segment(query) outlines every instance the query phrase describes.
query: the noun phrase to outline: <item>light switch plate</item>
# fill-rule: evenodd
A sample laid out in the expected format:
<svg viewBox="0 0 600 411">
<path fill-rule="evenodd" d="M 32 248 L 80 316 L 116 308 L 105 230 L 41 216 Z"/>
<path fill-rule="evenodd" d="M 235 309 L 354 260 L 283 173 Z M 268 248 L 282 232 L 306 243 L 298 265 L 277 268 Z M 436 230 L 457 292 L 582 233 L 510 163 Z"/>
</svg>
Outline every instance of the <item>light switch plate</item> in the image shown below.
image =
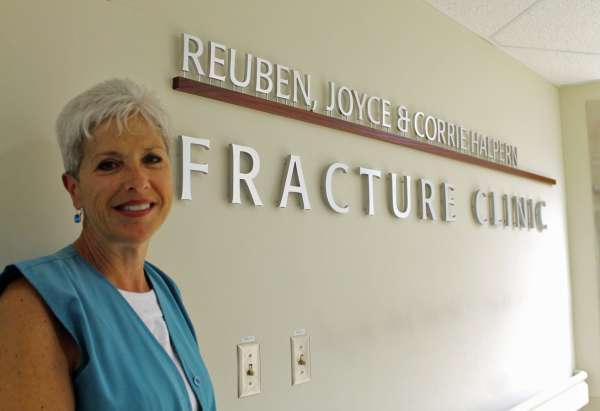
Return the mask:
<svg viewBox="0 0 600 411">
<path fill-rule="evenodd" d="M 261 392 L 261 378 L 260 355 L 260 347 L 258 343 L 246 343 L 237 345 L 238 375 L 238 398 L 242 398 L 258 394 Z"/>
<path fill-rule="evenodd" d="M 310 338 L 306 335 L 297 336 L 291 337 L 291 354 L 292 376 L 292 385 L 296 385 L 308 382 L 311 380 L 311 366 L 310 343 Z"/>
</svg>

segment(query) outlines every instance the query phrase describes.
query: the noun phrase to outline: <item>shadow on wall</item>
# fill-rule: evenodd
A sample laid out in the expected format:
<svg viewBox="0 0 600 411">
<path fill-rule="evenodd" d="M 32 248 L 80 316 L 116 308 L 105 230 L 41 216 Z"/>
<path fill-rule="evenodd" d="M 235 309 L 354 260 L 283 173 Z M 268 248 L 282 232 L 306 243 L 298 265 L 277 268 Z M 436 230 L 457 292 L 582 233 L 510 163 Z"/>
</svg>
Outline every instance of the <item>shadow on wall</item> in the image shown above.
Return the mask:
<svg viewBox="0 0 600 411">
<path fill-rule="evenodd" d="M 61 175 L 63 169 L 58 146 L 54 141 L 23 137 L 17 139 L 18 143 L 0 151 L 0 184 L 2 194 L 0 204 L 1 227 L 0 258 L 0 271 L 7 264 L 26 258 L 43 255 L 56 250 L 76 238 L 79 228 L 71 221 L 74 211 L 67 193 L 62 186 Z"/>
<path fill-rule="evenodd" d="M 596 229 L 597 233 L 600 233 L 600 100 L 593 100 L 586 103 L 586 115 L 588 136 L 590 157 L 590 166 L 593 191 L 594 212 Z"/>
</svg>

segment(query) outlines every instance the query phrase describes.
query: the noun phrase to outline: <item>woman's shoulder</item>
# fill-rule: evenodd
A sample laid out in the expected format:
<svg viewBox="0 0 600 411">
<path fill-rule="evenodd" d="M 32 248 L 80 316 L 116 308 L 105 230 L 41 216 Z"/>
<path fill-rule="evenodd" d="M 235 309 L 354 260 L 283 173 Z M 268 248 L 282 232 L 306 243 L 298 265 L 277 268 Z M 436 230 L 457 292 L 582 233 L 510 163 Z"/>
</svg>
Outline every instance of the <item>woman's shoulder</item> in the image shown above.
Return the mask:
<svg viewBox="0 0 600 411">
<path fill-rule="evenodd" d="M 4 299 L 1 301 L 14 300 L 18 300 L 24 297 L 27 302 L 29 302 L 37 300 L 41 302 L 42 301 L 35 290 L 24 277 L 22 277 L 14 265 L 11 265 L 6 268 L 3 275 L 9 275 L 13 278 L 11 282 L 6 285 L 4 292 L 2 295 Z"/>
<path fill-rule="evenodd" d="M 30 350 L 26 353 L 20 352 L 28 359 L 51 354 L 56 358 L 66 356 L 70 371 L 75 369 L 79 361 L 80 355 L 74 341 L 54 316 L 51 310 L 36 290 L 25 278 L 14 271 L 15 275 L 12 281 L 5 286 L 4 292 L 0 294 L 0 316 L 4 321 L 0 321 L 4 326 L 1 334 L 9 336 L 9 340 L 13 341 L 18 346 L 34 341 L 45 341 L 44 345 L 28 344 Z M 50 342 L 57 345 L 50 347 Z"/>
<path fill-rule="evenodd" d="M 5 287 L 4 291 L 0 296 L 0 312 L 4 313 L 6 318 L 12 318 L 15 323 L 27 323 L 31 324 L 31 320 L 37 319 L 36 323 L 44 322 L 51 317 L 51 313 L 48 309 L 46 304 L 33 286 L 22 276 L 17 276 Z"/>
<path fill-rule="evenodd" d="M 33 258 L 20 260 L 14 263 L 7 265 L 1 273 L 0 271 L 0 296 L 10 284 L 19 278 L 27 283 L 24 278 L 24 273 L 31 274 L 38 272 L 45 272 L 44 268 L 52 267 L 55 264 L 73 257 L 74 253 L 71 246 L 66 246 L 53 253 Z M 31 287 L 31 283 L 27 285 Z"/>
<path fill-rule="evenodd" d="M 22 260 L 6 266 L 0 274 L 0 314 L 6 321 L 29 324 L 32 331 L 47 334 L 37 336 L 21 333 L 20 336 L 30 341 L 46 341 L 50 339 L 59 344 L 62 352 L 66 355 L 70 371 L 73 372 L 79 365 L 81 361 L 81 352 L 76 337 L 74 319 L 66 312 L 64 301 L 76 298 L 77 294 L 68 278 L 67 260 L 72 259 L 75 255 L 74 249 L 69 245 L 51 254 L 29 259 Z M 76 303 L 68 307 L 80 307 Z M 50 273 L 55 275 L 46 275 Z"/>
<path fill-rule="evenodd" d="M 76 253 L 75 249 L 73 248 L 72 244 L 70 244 L 54 252 L 49 254 L 28 259 L 23 259 L 12 264 L 20 268 L 29 268 L 41 265 L 54 263 L 61 260 L 65 260 L 70 259 L 75 257 Z"/>
</svg>

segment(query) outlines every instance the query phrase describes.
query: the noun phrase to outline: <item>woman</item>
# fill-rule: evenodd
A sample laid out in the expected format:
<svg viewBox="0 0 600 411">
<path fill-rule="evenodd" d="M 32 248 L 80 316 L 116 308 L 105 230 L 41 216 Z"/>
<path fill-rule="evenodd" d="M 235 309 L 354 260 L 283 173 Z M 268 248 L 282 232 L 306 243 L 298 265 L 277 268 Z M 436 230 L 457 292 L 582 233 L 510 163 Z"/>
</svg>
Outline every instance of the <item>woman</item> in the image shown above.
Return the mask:
<svg viewBox="0 0 600 411">
<path fill-rule="evenodd" d="M 114 79 L 104 82 L 81 94 L 67 104 L 57 120 L 57 133 L 65 168 L 62 180 L 76 210 L 75 223 L 82 221 L 82 230 L 75 242 L 48 256 L 16 263 L 7 267 L 0 276 L 0 409 L 5 410 L 195 410 L 212 411 L 216 409 L 210 379 L 199 352 L 195 332 L 182 302 L 180 292 L 172 279 L 145 259 L 150 239 L 167 217 L 172 203 L 173 191 L 168 145 L 166 115 L 156 99 L 131 81 Z"/>
</svg>

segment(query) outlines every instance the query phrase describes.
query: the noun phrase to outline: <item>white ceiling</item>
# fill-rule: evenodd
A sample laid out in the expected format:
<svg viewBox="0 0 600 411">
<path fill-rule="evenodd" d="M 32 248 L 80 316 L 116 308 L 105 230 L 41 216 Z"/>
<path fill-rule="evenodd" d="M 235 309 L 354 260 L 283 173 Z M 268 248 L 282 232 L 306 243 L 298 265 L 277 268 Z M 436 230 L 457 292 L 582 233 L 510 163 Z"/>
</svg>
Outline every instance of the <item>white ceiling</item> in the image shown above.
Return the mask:
<svg viewBox="0 0 600 411">
<path fill-rule="evenodd" d="M 600 80 L 600 0 L 425 0 L 438 10 L 492 43 L 554 84 L 565 85 Z"/>
</svg>

